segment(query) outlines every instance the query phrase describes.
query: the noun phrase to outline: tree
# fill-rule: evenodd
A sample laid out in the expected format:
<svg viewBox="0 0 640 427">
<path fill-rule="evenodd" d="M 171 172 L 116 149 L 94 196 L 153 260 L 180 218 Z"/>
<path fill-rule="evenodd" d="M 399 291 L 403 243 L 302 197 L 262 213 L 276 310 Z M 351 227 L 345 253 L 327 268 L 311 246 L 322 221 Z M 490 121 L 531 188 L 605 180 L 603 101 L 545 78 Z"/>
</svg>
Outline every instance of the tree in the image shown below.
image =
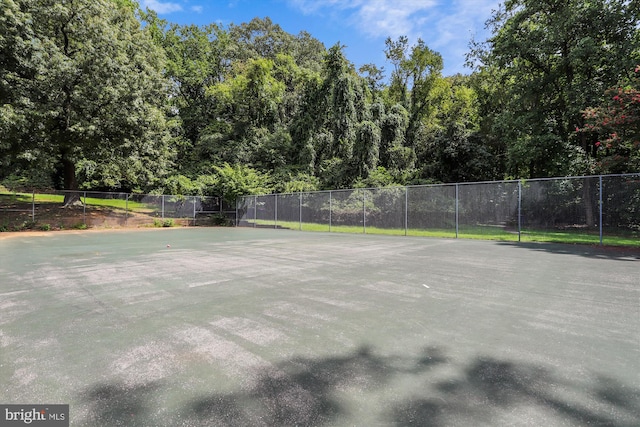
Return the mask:
<svg viewBox="0 0 640 427">
<path fill-rule="evenodd" d="M 393 103 L 399 103 L 406 108 L 408 105 L 408 75 L 404 69 L 404 64 L 406 60 L 406 56 L 409 46 L 408 36 L 401 36 L 395 41 L 388 37 L 385 42 L 386 46 L 385 54 L 387 59 L 391 62 L 394 67 L 391 76 L 391 83 L 389 89 L 390 96 Z"/>
<path fill-rule="evenodd" d="M 170 82 L 170 115 L 178 120 L 180 125 L 176 134 L 179 149 L 176 164 L 177 168 L 183 172 L 192 174 L 198 171 L 203 157 L 207 157 L 207 148 L 200 145 L 203 135 L 212 132 L 210 126 L 215 121 L 218 111 L 216 99 L 207 95 L 207 89 L 214 84 L 224 81 L 231 69 L 227 59 L 231 43 L 227 31 L 215 24 L 200 27 L 193 25 L 180 26 L 175 24 L 168 25 L 165 21 L 159 19 L 153 11 L 143 14 L 143 19 L 157 44 L 164 50 L 167 58 L 164 74 Z"/>
<path fill-rule="evenodd" d="M 417 134 L 424 121 L 435 115 L 439 103 L 437 91 L 442 82 L 443 61 L 440 54 L 428 48 L 423 40 L 419 39 L 415 45 L 409 48 L 408 43 L 408 38 L 403 36 L 395 42 L 389 38 L 385 41 L 387 45 L 386 56 L 394 65 L 389 90 L 391 103 L 399 103 L 409 112 L 409 119 L 406 130 L 406 143 L 415 148 Z"/>
<path fill-rule="evenodd" d="M 3 12 L 0 16 L 0 151 L 3 155 L 0 159 L 1 171 L 8 171 L 22 153 L 17 142 L 29 127 L 29 121 L 25 110 L 28 103 L 26 89 L 19 84 L 23 81 L 36 78 L 35 66 L 33 62 L 34 48 L 30 42 L 34 38 L 32 28 L 25 24 L 30 19 L 30 15 L 22 10 L 19 3 L 13 0 L 1 0 L 0 5 Z M 31 157 L 27 154 L 25 161 Z"/>
<path fill-rule="evenodd" d="M 357 75 L 352 64 L 345 58 L 342 45 L 338 43 L 329 49 L 324 60 L 322 72 L 319 78 L 312 76 L 305 82 L 303 100 L 290 127 L 292 138 L 300 153 L 299 159 L 303 165 L 322 177 L 324 187 L 342 187 L 350 185 L 358 176 L 360 169 L 354 166 L 354 148 L 356 144 L 358 128 L 361 122 L 368 120 L 367 87 L 366 81 Z M 360 153 L 367 151 L 373 154 L 376 150 L 360 146 Z M 375 144 L 375 137 L 366 140 Z M 361 137 L 360 142 L 364 143 L 365 139 Z"/>
<path fill-rule="evenodd" d="M 366 64 L 361 66 L 358 71 L 363 75 L 366 81 L 370 91 L 374 95 L 379 93 L 382 89 L 384 85 L 383 81 L 384 79 L 384 68 L 379 68 L 374 64 Z"/>
<path fill-rule="evenodd" d="M 233 59 L 243 62 L 249 59 L 256 59 L 260 58 L 274 60 L 278 53 L 291 52 L 295 43 L 295 37 L 283 30 L 279 25 L 275 24 L 268 17 L 263 19 L 255 18 L 249 22 L 238 25 L 231 24 L 229 28 L 229 33 L 235 45 L 232 54 Z"/>
<path fill-rule="evenodd" d="M 386 41 L 386 57 L 394 65 L 389 86 L 384 95 L 389 111 L 382 125 L 382 147 L 383 165 L 401 182 L 409 180 L 415 173 L 419 153 L 425 153 L 426 136 L 432 131 L 437 119 L 437 114 L 444 100 L 442 91 L 446 85 L 441 74 L 443 63 L 441 55 L 432 50 L 420 39 L 411 47 L 406 36 L 400 36 L 396 42 L 389 37 Z"/>
<path fill-rule="evenodd" d="M 354 151 L 354 161 L 353 168 L 356 172 L 357 177 L 362 178 L 366 178 L 374 171 L 375 171 L 379 161 L 379 152 L 381 136 L 381 131 L 377 124 L 371 121 L 364 121 L 358 124 L 356 131 L 356 137 Z"/>
<path fill-rule="evenodd" d="M 269 176 L 249 167 L 239 164 L 232 165 L 225 163 L 221 166 L 214 166 L 215 185 L 217 190 L 217 194 L 223 195 L 225 201 L 232 205 L 235 204 L 237 197 L 250 194 L 265 194 L 270 192 Z"/>
<path fill-rule="evenodd" d="M 604 173 L 617 173 L 636 172 L 640 170 L 640 64 L 634 70 L 630 78 L 622 80 L 617 86 L 606 91 L 604 99 L 600 106 L 587 108 L 584 112 L 585 127 L 576 129 L 584 140 L 590 141 L 592 149 L 592 156 L 598 160 L 595 172 Z"/>
<path fill-rule="evenodd" d="M 409 119 L 409 114 L 405 108 L 399 104 L 394 104 L 382 118 L 381 122 L 381 138 L 380 161 L 382 165 L 397 181 L 402 182 L 406 172 L 412 173 L 415 167 L 416 157 L 415 151 L 412 148 L 405 146 L 406 136 L 406 131 Z"/>
<path fill-rule="evenodd" d="M 167 52 L 168 59 L 166 74 L 172 82 L 171 111 L 180 122 L 182 139 L 177 164 L 180 172 L 192 177 L 210 170 L 212 166 L 227 162 L 231 164 L 241 162 L 263 170 L 273 171 L 278 168 L 288 166 L 297 161 L 298 156 L 305 156 L 305 149 L 297 150 L 291 137 L 290 127 L 305 101 L 303 94 L 308 81 L 316 80 L 315 69 L 319 69 L 324 47 L 307 33 L 294 36 L 285 32 L 269 19 L 255 19 L 248 23 L 237 25 L 232 24 L 226 29 L 214 24 L 203 27 L 169 25 L 150 12 L 144 19 L 153 30 L 154 38 Z"/>
<path fill-rule="evenodd" d="M 2 0 L 2 10 L 18 12 L 0 21 L 0 34 L 10 35 L 0 40 L 4 60 L 0 69 L 1 77 L 0 103 L 2 110 L 0 127 L 9 131 L 1 136 L 0 148 L 16 161 L 27 161 L 33 165 L 54 165 L 60 170 L 65 190 L 78 190 L 77 167 L 82 163 L 95 181 L 113 187 L 149 185 L 166 172 L 170 161 L 169 138 L 163 107 L 166 99 L 166 82 L 162 75 L 164 54 L 154 45 L 146 31 L 141 28 L 129 1 L 75 0 L 64 2 L 49 0 Z"/>
<path fill-rule="evenodd" d="M 446 79 L 445 96 L 437 114 L 437 124 L 427 136 L 424 148 L 418 153 L 422 169 L 422 178 L 445 182 L 481 181 L 496 178 L 496 161 L 490 147 L 484 143 L 483 136 L 479 131 L 480 127 L 478 96 L 474 89 L 469 86 L 469 79 L 465 76 L 454 76 Z"/>
<path fill-rule="evenodd" d="M 575 133 L 575 127 L 582 127 L 584 120 L 582 112 L 586 107 L 597 104 L 605 89 L 614 85 L 632 64 L 632 53 L 637 47 L 637 23 L 640 17 L 637 3 L 624 0 L 551 0 L 547 1 L 507 0 L 488 23 L 493 35 L 484 46 L 476 45 L 471 58 L 480 62 L 480 70 L 493 70 L 505 95 L 505 103 L 496 117 L 496 126 L 506 131 L 504 135 L 508 139 L 507 160 L 508 173 L 515 176 L 532 177 L 588 172 L 589 142 Z"/>
</svg>

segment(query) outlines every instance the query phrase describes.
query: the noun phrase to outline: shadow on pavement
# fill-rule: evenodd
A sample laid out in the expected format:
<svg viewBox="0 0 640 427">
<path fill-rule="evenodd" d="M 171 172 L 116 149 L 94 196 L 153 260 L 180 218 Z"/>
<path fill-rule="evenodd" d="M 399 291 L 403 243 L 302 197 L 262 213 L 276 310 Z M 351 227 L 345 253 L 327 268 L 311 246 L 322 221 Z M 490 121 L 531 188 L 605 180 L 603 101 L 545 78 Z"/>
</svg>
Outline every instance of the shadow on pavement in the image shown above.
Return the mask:
<svg viewBox="0 0 640 427">
<path fill-rule="evenodd" d="M 442 348 L 426 348 L 416 357 L 376 355 L 373 348 L 362 347 L 350 353 L 324 358 L 292 358 L 240 380 L 239 390 L 229 393 L 212 393 L 193 399 L 173 413 L 157 414 L 162 412 L 160 396 L 168 383 L 154 383 L 134 387 L 123 384 L 99 384 L 81 394 L 92 418 L 85 421 L 94 426 L 137 425 L 198 426 L 229 426 L 340 425 L 358 423 L 339 396 L 351 393 L 360 399 L 383 393 L 395 379 L 416 376 L 418 387 L 396 399 L 382 399 L 375 417 L 380 425 L 414 425 L 429 426 L 464 425 L 571 425 L 626 426 L 640 425 L 640 390 L 604 376 L 568 380 L 545 368 L 529 364 L 478 356 L 462 367 L 451 364 Z"/>
<path fill-rule="evenodd" d="M 568 244 L 531 242 L 497 242 L 498 245 L 507 246 L 562 255 L 571 255 L 597 259 L 609 259 L 623 261 L 636 261 L 640 260 L 640 248 L 625 247 L 603 246 L 584 245 L 578 244 L 574 245 Z"/>
</svg>

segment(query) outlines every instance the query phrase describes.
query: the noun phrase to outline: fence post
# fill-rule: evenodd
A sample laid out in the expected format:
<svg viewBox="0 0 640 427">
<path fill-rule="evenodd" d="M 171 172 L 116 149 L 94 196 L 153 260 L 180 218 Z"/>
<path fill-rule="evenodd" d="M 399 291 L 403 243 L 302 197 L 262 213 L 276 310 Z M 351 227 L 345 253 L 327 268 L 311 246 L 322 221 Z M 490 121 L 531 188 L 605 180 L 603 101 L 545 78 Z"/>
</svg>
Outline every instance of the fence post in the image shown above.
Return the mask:
<svg viewBox="0 0 640 427">
<path fill-rule="evenodd" d="M 84 191 L 83 196 L 83 224 L 86 224 L 86 191 Z"/>
<path fill-rule="evenodd" d="M 456 238 L 458 238 L 459 230 L 459 185 L 457 182 L 455 185 L 455 222 Z"/>
<path fill-rule="evenodd" d="M 254 220 L 253 227 L 256 228 L 257 216 L 257 197 L 258 196 L 254 195 Z"/>
<path fill-rule="evenodd" d="M 329 194 L 329 232 L 333 231 L 332 230 L 332 192 L 330 189 Z"/>
<path fill-rule="evenodd" d="M 408 186 L 405 186 L 405 216 L 404 220 L 405 230 L 405 236 L 409 235 L 408 234 Z"/>
<path fill-rule="evenodd" d="M 274 228 L 277 229 L 278 217 L 278 197 L 277 193 L 275 194 L 274 195 Z"/>
<path fill-rule="evenodd" d="M 302 231 L 302 192 L 300 192 L 299 195 L 299 231 Z"/>
<path fill-rule="evenodd" d="M 599 177 L 599 236 L 600 244 L 602 247 L 603 243 L 603 177 L 601 174 Z"/>
<path fill-rule="evenodd" d="M 196 198 L 200 196 L 193 196 L 193 226 L 197 225 L 196 224 Z"/>
<path fill-rule="evenodd" d="M 522 188 L 522 182 L 518 180 L 518 242 L 521 242 L 521 208 Z"/>
<path fill-rule="evenodd" d="M 32 190 L 32 222 L 35 222 L 35 190 Z"/>
<path fill-rule="evenodd" d="M 128 205 L 129 195 L 127 192 L 125 202 L 125 225 L 128 225 Z"/>
<path fill-rule="evenodd" d="M 164 219 L 165 214 L 164 211 L 164 205 L 165 197 L 163 194 L 161 197 L 161 213 L 163 221 Z"/>
<path fill-rule="evenodd" d="M 363 234 L 366 234 L 366 194 L 365 189 L 362 189 L 363 201 Z"/>
</svg>

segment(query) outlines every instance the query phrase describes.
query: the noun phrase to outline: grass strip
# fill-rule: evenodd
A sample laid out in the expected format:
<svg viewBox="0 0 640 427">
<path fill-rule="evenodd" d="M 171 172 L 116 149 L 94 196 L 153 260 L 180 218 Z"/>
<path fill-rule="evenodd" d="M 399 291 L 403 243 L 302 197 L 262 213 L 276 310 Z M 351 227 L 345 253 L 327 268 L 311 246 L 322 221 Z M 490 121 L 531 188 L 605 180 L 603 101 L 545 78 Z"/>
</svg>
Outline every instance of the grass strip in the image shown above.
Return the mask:
<svg viewBox="0 0 640 427">
<path fill-rule="evenodd" d="M 312 223 L 302 223 L 291 221 L 278 221 L 276 225 L 275 221 L 258 220 L 255 224 L 261 227 L 275 227 L 306 231 L 346 233 L 359 234 L 400 235 L 443 238 L 456 238 L 456 230 L 442 229 L 407 229 L 405 234 L 405 228 L 388 228 L 336 225 Z M 600 238 L 598 233 L 579 231 L 553 231 L 523 230 L 520 235 L 520 242 L 539 242 L 596 245 L 600 244 Z M 459 238 L 483 240 L 508 241 L 518 241 L 518 233 L 493 226 L 476 226 L 474 227 L 460 227 L 458 234 Z M 640 247 L 640 236 L 637 232 L 626 235 L 605 234 L 603 236 L 603 244 L 613 246 Z"/>
<path fill-rule="evenodd" d="M 80 197 L 87 206 L 93 206 L 134 211 L 141 212 L 152 212 L 158 209 L 157 205 L 122 199 L 106 199 L 90 197 Z M 55 194 L 36 193 L 35 197 L 29 193 L 15 193 L 13 194 L 0 194 L 0 205 L 4 204 L 19 203 L 30 203 L 34 202 L 37 204 L 63 204 L 65 195 Z"/>
</svg>

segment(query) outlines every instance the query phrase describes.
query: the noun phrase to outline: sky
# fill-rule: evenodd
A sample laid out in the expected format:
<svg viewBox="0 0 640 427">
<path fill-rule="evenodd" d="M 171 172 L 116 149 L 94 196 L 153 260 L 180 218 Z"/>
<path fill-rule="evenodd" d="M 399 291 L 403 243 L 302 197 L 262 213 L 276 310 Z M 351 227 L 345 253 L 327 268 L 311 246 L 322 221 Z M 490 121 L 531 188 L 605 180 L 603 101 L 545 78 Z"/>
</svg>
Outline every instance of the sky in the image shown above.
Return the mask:
<svg viewBox="0 0 640 427">
<path fill-rule="evenodd" d="M 263 18 L 268 17 L 285 31 L 295 35 L 305 30 L 329 48 L 337 43 L 346 46 L 344 50 L 346 58 L 358 67 L 371 63 L 384 68 L 388 74 L 393 66 L 385 59 L 384 50 L 387 37 L 397 40 L 399 36 L 407 36 L 411 45 L 421 38 L 429 48 L 441 53 L 444 63 L 443 75 L 447 76 L 459 73 L 468 74 L 472 71 L 464 66 L 470 40 L 485 41 L 490 35 L 484 25 L 502 0 L 139 0 L 142 7 L 156 11 L 161 18 L 173 23 L 203 25 L 214 23 L 224 26 L 231 24 L 240 25 L 256 17 Z"/>
</svg>

